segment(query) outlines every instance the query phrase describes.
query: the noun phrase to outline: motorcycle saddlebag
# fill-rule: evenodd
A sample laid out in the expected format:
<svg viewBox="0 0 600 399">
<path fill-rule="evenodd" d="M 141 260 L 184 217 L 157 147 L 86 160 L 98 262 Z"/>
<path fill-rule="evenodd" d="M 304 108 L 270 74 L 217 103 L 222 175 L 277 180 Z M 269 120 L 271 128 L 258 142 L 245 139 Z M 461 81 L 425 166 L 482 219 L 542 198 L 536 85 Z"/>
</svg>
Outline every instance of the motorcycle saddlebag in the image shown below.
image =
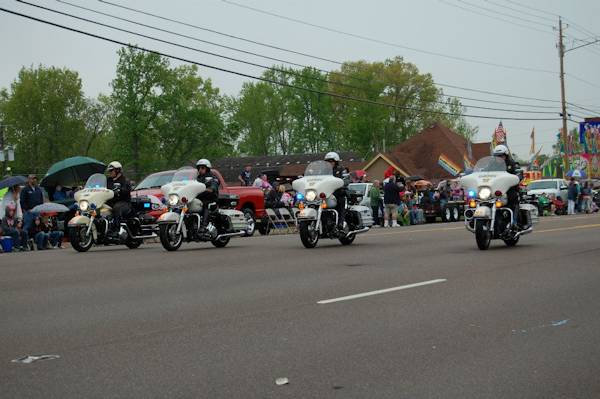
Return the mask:
<svg viewBox="0 0 600 399">
<path fill-rule="evenodd" d="M 539 222 L 538 208 L 535 206 L 531 204 L 520 204 L 519 206 L 522 218 L 524 218 L 521 220 L 527 220 L 527 221 L 529 225 L 534 224 Z"/>
<path fill-rule="evenodd" d="M 244 213 L 240 211 L 231 209 L 219 209 L 219 213 L 221 217 L 224 217 L 228 218 L 234 232 L 242 231 L 248 229 L 247 222 Z"/>
<path fill-rule="evenodd" d="M 350 211 L 357 213 L 360 218 L 361 226 L 364 227 L 371 227 L 374 223 L 374 221 L 372 217 L 372 211 L 369 207 L 358 205 L 354 205 L 349 208 Z"/>
</svg>

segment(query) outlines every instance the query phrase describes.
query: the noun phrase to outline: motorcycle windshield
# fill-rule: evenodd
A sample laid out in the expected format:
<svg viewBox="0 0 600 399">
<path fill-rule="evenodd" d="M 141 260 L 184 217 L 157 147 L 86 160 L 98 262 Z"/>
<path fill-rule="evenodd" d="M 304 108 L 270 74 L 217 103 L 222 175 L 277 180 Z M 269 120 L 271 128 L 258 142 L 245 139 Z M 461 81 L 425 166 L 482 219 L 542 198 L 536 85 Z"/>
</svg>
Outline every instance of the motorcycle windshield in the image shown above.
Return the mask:
<svg viewBox="0 0 600 399">
<path fill-rule="evenodd" d="M 506 164 L 504 160 L 499 157 L 490 156 L 482 158 L 478 161 L 473 169 L 473 172 L 506 172 Z"/>
<path fill-rule="evenodd" d="M 85 187 L 86 189 L 91 188 L 106 188 L 107 186 L 107 179 L 105 175 L 103 174 L 97 173 L 89 177 L 86 183 Z"/>
<path fill-rule="evenodd" d="M 306 168 L 304 176 L 316 176 L 333 175 L 333 170 L 332 166 L 329 162 L 323 161 L 316 161 L 310 163 Z"/>
<path fill-rule="evenodd" d="M 172 182 L 185 182 L 194 181 L 197 179 L 198 173 L 196 169 L 195 168 L 187 167 L 186 167 L 178 169 L 173 176 Z"/>
</svg>

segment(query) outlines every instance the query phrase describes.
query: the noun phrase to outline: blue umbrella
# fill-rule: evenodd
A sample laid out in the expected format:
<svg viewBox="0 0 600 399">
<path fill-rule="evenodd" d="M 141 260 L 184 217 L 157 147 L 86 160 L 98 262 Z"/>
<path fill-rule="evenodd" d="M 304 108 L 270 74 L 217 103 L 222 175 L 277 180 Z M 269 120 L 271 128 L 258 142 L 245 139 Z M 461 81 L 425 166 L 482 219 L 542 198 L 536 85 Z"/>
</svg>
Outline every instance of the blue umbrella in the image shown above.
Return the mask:
<svg viewBox="0 0 600 399">
<path fill-rule="evenodd" d="M 567 177 L 581 178 L 585 179 L 587 177 L 586 173 L 582 170 L 577 169 L 573 169 L 567 172 Z"/>
<path fill-rule="evenodd" d="M 27 178 L 23 176 L 10 176 L 0 181 L 0 189 L 1 189 L 18 185 L 22 185 L 26 183 L 27 182 Z"/>
</svg>

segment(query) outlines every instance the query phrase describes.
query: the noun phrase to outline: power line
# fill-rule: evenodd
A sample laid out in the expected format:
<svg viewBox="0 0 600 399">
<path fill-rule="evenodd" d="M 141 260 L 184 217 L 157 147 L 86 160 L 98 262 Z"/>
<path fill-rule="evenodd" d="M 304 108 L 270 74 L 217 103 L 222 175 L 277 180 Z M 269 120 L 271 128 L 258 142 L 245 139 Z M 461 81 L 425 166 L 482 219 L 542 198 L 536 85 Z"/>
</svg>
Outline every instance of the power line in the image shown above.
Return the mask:
<svg viewBox="0 0 600 399">
<path fill-rule="evenodd" d="M 556 19 L 552 19 L 547 17 L 540 16 L 539 14 L 536 14 L 517 9 L 495 1 L 491 0 L 484 0 L 487 2 L 496 6 L 497 7 L 508 9 L 526 15 L 531 16 L 554 23 L 556 22 Z"/>
<path fill-rule="evenodd" d="M 195 61 L 163 52 L 127 43 L 89 32 L 67 26 L 0 7 L 0 11 L 35 21 L 62 29 L 122 46 L 131 48 L 168 58 L 235 75 L 294 89 L 332 97 L 355 102 L 384 106 L 390 108 L 400 109 L 432 114 L 458 116 L 485 119 L 519 120 L 526 121 L 555 121 L 560 119 L 554 118 L 521 118 L 498 116 L 472 115 L 440 111 L 427 110 L 390 104 L 338 94 L 329 92 L 325 92 L 305 87 L 298 86 L 274 80 L 207 64 Z"/>
<path fill-rule="evenodd" d="M 585 107 L 579 106 L 575 104 L 567 102 L 567 104 L 572 106 L 576 108 L 581 110 L 591 112 L 600 115 L 600 111 L 591 109 Z"/>
<path fill-rule="evenodd" d="M 543 73 L 555 74 L 555 71 L 535 68 L 501 64 L 452 55 L 415 48 L 392 42 L 362 35 L 340 30 L 290 17 L 242 4 L 229 0 L 220 0 L 224 3 L 281 19 L 312 27 L 330 32 L 336 33 L 342 35 L 389 46 L 421 53 L 429 55 L 451 59 L 458 61 L 490 66 L 507 69 Z"/>
<path fill-rule="evenodd" d="M 469 2 L 464 0 L 456 0 L 462 3 L 466 4 L 472 7 L 480 9 L 486 11 L 512 18 L 525 22 L 529 23 L 533 23 L 539 25 L 552 28 L 553 27 L 546 24 L 548 23 L 544 23 L 536 21 L 531 20 L 526 18 L 522 18 L 514 15 L 505 13 L 485 7 L 480 6 Z"/>
<path fill-rule="evenodd" d="M 116 7 L 144 15 L 149 16 L 184 26 L 210 32 L 263 46 L 268 47 L 295 54 L 299 54 L 319 60 L 323 58 L 303 52 L 292 50 L 277 46 L 239 37 L 237 36 L 207 28 L 152 13 L 138 9 L 121 5 L 105 0 L 98 0 L 101 2 Z M 279 59 L 275 59 L 256 53 L 246 51 L 212 42 L 207 42 L 210 44 L 268 59 L 304 68 L 313 68 L 321 72 L 328 74 L 332 73 L 331 71 Z M 446 97 L 454 97 L 467 100 L 492 103 L 496 103 L 506 105 L 520 105 L 538 108 L 543 108 L 544 106 L 524 104 L 506 103 L 471 98 L 459 96 L 453 96 L 441 94 Z M 133 23 L 137 22 L 94 10 L 67 2 L 63 0 L 56 0 L 62 3 L 78 8 L 93 12 L 97 12 L 103 15 Z M 445 86 L 459 89 L 467 91 L 481 92 L 480 90 L 456 86 L 445 85 L 438 83 L 433 83 L 438 86 Z M 370 80 L 363 79 L 336 71 L 335 73 L 358 81 L 371 82 Z M 336 65 L 344 65 L 342 61 L 328 60 Z M 185 34 L 181 36 L 194 40 L 201 40 Z M 517 98 L 534 100 L 538 101 L 538 99 L 520 96 Z M 491 93 L 498 96 L 507 96 L 503 94 L 490 92 L 484 93 Z M 178 33 L 164 30 L 163 31 L 178 35 Z M 544 100 L 543 101 L 560 102 L 556 100 Z M 148 26 L 143 23 L 142 26 Z"/>
<path fill-rule="evenodd" d="M 519 27 L 538 32 L 552 35 L 550 31 L 543 30 L 519 23 L 493 15 L 470 9 L 450 2 L 445 0 L 439 0 L 440 2 L 452 7 L 456 8 L 479 15 L 511 24 Z"/>
<path fill-rule="evenodd" d="M 292 69 L 288 70 L 259 64 L 203 50 L 158 38 L 107 24 L 53 9 L 44 6 L 33 4 L 23 0 L 16 0 L 20 3 L 79 20 L 115 30 L 125 33 L 134 35 L 166 44 L 209 55 L 240 63 L 278 72 L 285 74 L 292 75 L 326 83 L 355 89 L 364 91 L 368 88 L 354 86 L 317 77 L 304 75 Z M 536 114 L 555 114 L 558 112 L 527 110 L 520 110 L 488 107 L 466 104 L 460 104 L 468 108 L 508 112 Z M 148 28 L 164 31 L 163 29 L 154 27 L 150 25 L 138 23 L 136 21 L 126 20 L 131 23 L 138 24 Z M 433 100 L 428 102 L 448 106 L 447 102 Z M 177 32 L 165 31 L 175 35 L 179 35 Z M 99 14 L 110 16 L 111 14 L 101 13 Z M 89 11 L 95 12 L 95 10 L 84 8 Z M 119 17 L 113 16 L 114 18 L 123 19 Z M 69 4 L 69 3 L 57 0 L 64 3 Z"/>
</svg>

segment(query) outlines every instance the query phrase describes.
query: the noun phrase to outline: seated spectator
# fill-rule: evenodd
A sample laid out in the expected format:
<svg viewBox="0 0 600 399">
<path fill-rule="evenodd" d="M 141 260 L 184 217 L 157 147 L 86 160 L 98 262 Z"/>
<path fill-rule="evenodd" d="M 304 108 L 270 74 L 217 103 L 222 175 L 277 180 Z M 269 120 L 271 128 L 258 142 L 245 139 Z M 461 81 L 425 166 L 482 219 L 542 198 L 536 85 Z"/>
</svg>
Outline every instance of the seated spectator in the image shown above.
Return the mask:
<svg viewBox="0 0 600 399">
<path fill-rule="evenodd" d="M 5 217 L 2 219 L 1 226 L 4 235 L 11 237 L 13 241 L 13 248 L 17 251 L 19 250 L 24 251 L 28 250 L 27 244 L 29 239 L 27 232 L 23 228 L 22 220 L 16 217 L 16 206 L 12 203 L 6 206 Z"/>
<path fill-rule="evenodd" d="M 47 248 L 49 237 L 49 233 L 46 232 L 44 224 L 42 222 L 40 217 L 35 217 L 35 218 L 28 232 L 28 235 L 33 238 L 37 248 L 37 250 L 43 250 Z"/>
<path fill-rule="evenodd" d="M 56 201 L 61 201 L 66 199 L 67 197 L 66 193 L 61 185 L 57 185 L 54 192 L 53 196 L 53 200 Z"/>
<path fill-rule="evenodd" d="M 407 203 L 407 198 L 403 195 L 401 195 L 401 201 L 398 207 L 398 224 L 405 226 L 410 225 L 410 217 L 409 213 L 410 213 Z"/>
<path fill-rule="evenodd" d="M 279 197 L 279 201 L 283 206 L 284 207 L 290 208 L 293 204 L 293 198 L 290 194 L 286 192 L 285 185 L 281 184 L 278 189 Z"/>
<path fill-rule="evenodd" d="M 555 212 L 557 215 L 561 214 L 565 214 L 565 204 L 561 197 L 562 196 L 557 196 L 557 197 L 553 202 L 553 204 L 555 208 Z"/>
<path fill-rule="evenodd" d="M 62 241 L 64 236 L 64 232 L 59 230 L 56 224 L 56 218 L 42 218 L 42 222 L 45 227 L 45 230 L 48 234 L 48 242 L 52 248 L 64 248 L 62 245 Z"/>
</svg>

